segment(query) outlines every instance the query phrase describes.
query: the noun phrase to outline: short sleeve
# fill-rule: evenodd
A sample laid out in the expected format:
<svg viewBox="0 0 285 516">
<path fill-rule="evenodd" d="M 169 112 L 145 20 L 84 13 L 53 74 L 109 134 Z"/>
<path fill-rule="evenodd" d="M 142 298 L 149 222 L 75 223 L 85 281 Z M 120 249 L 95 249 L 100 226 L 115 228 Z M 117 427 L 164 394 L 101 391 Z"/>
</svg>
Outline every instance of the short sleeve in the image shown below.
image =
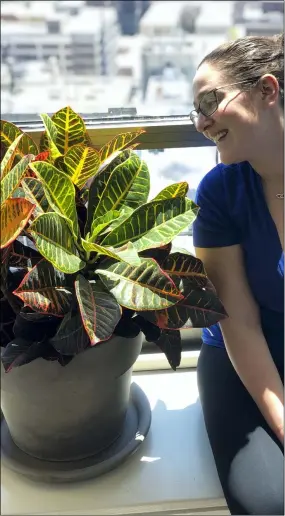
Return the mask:
<svg viewBox="0 0 285 516">
<path fill-rule="evenodd" d="M 193 224 L 193 242 L 195 247 L 202 247 L 206 248 L 215 247 L 224 247 L 239 244 L 241 240 L 240 236 L 240 232 L 235 224 L 230 212 L 227 191 L 227 179 L 223 163 L 219 164 L 204 176 L 198 187 L 196 195 L 196 203 L 200 208 L 196 219 Z"/>
</svg>

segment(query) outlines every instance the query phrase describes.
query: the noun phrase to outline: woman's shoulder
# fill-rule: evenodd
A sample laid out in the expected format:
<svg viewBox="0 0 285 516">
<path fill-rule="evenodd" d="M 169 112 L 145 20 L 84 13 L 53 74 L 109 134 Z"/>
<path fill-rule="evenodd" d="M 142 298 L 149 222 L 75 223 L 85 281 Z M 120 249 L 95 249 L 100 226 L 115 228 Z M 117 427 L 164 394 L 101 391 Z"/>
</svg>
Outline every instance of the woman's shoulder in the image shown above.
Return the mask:
<svg viewBox="0 0 285 516">
<path fill-rule="evenodd" d="M 213 168 L 208 172 L 205 175 L 201 181 L 199 187 L 207 188 L 208 186 L 212 188 L 214 187 L 221 188 L 221 186 L 228 186 L 237 184 L 241 186 L 243 183 L 247 183 L 248 178 L 256 174 L 248 162 L 241 162 L 227 165 L 220 163 Z"/>
<path fill-rule="evenodd" d="M 240 205 L 240 201 L 242 200 L 243 206 L 247 201 L 250 202 L 252 197 L 256 195 L 256 189 L 259 188 L 258 185 L 259 178 L 254 170 L 248 162 L 242 162 L 229 165 L 226 165 L 221 163 L 217 165 L 207 173 L 205 175 L 198 186 L 196 194 L 196 203 L 200 205 L 208 201 L 216 203 L 219 202 L 223 205 L 227 206 L 231 211 L 236 204 Z"/>
</svg>

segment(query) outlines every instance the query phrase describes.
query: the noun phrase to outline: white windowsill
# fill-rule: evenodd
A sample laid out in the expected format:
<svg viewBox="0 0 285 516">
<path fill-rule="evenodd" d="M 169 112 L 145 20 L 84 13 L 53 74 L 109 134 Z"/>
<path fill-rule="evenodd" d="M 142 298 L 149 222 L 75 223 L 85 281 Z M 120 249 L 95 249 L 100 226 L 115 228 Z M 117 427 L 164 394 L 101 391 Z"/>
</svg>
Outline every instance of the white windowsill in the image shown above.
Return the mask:
<svg viewBox="0 0 285 516">
<path fill-rule="evenodd" d="M 159 353 L 143 354 L 140 355 L 134 365 L 133 370 L 134 372 L 147 371 L 172 370 L 164 353 L 160 352 Z M 177 368 L 177 371 L 184 369 L 193 369 L 197 367 L 197 363 L 200 351 L 188 351 L 182 352 L 181 357 L 181 362 L 179 368 Z"/>
<path fill-rule="evenodd" d="M 99 478 L 75 484 L 52 485 L 38 484 L 14 473 L 2 466 L 1 487 L 1 515 L 83 515 L 145 514 L 166 511 L 186 511 L 193 514 L 199 509 L 199 514 L 229 514 L 226 505 L 216 471 L 212 454 L 207 437 L 197 391 L 196 371 L 184 371 L 178 372 L 134 373 L 133 380 L 147 393 L 152 409 L 152 422 L 149 434 L 139 450 L 123 464 L 116 469 Z"/>
</svg>

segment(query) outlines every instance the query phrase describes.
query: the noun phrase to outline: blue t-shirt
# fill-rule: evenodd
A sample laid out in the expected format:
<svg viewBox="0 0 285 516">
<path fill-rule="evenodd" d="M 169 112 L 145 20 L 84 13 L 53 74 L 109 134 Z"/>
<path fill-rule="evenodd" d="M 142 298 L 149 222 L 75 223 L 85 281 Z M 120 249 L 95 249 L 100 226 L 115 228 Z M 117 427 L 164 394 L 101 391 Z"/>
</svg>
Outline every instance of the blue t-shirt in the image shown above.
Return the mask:
<svg viewBox="0 0 285 516">
<path fill-rule="evenodd" d="M 193 239 L 195 247 L 222 247 L 240 244 L 243 250 L 245 267 L 248 281 L 253 295 L 259 307 L 263 332 L 270 348 L 277 346 L 281 353 L 284 343 L 284 255 L 276 227 L 267 206 L 260 177 L 247 161 L 238 164 L 228 165 L 220 164 L 205 175 L 198 188 L 196 198 L 196 202 L 200 208 L 198 215 L 193 225 Z M 224 347 L 223 337 L 218 323 L 208 328 L 204 328 L 202 334 L 203 342 L 220 347 Z"/>
</svg>

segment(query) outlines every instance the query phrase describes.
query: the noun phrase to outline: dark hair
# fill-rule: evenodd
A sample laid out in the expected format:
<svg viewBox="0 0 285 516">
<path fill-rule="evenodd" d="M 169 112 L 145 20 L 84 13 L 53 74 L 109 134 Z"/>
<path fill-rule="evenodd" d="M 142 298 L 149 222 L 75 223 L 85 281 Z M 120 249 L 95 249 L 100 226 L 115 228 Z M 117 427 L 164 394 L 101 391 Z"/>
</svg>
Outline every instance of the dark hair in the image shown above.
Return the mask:
<svg viewBox="0 0 285 516">
<path fill-rule="evenodd" d="M 221 45 L 209 53 L 199 64 L 198 68 L 204 63 L 208 63 L 218 67 L 220 71 L 235 82 L 244 81 L 248 80 L 248 84 L 252 84 L 258 81 L 261 76 L 268 73 L 274 75 L 279 83 L 281 102 L 284 103 L 284 34 L 277 35 L 268 37 L 264 36 L 247 36 Z M 245 86 L 241 85 L 241 89 L 247 89 L 246 82 Z"/>
</svg>

